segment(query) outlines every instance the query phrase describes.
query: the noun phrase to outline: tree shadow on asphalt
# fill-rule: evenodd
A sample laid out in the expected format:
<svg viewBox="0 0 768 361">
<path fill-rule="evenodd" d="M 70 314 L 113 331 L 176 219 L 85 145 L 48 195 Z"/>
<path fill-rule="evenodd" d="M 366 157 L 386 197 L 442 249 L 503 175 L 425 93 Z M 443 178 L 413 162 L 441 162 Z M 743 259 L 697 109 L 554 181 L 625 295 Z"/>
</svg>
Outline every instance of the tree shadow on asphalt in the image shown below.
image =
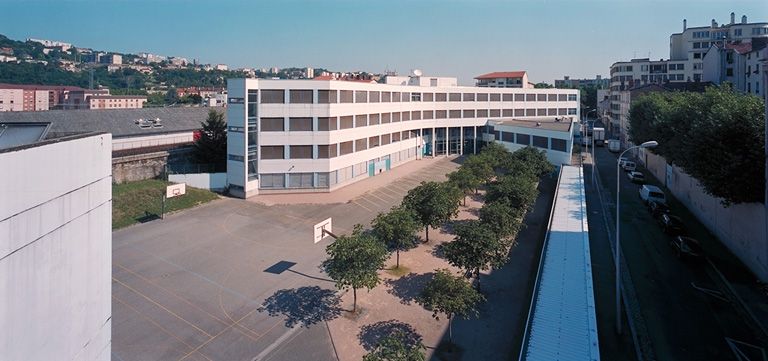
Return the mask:
<svg viewBox="0 0 768 361">
<path fill-rule="evenodd" d="M 448 234 L 454 234 L 454 231 L 457 226 L 464 223 L 467 223 L 472 220 L 467 219 L 465 220 L 452 220 L 444 223 L 440 228 L 441 231 Z"/>
<path fill-rule="evenodd" d="M 257 310 L 260 312 L 267 312 L 271 317 L 280 316 L 285 317 L 285 327 L 291 327 L 298 325 L 301 327 L 307 327 L 320 322 L 329 321 L 339 316 L 341 312 L 339 297 L 334 290 L 325 289 L 317 286 L 308 286 L 299 288 L 278 290 L 271 296 L 265 300 L 263 305 Z"/>
<path fill-rule="evenodd" d="M 419 295 L 425 286 L 434 276 L 434 272 L 432 272 L 422 274 L 410 273 L 397 279 L 391 280 L 386 280 L 385 283 L 390 287 L 387 292 L 399 298 L 402 304 L 411 304 Z"/>
<path fill-rule="evenodd" d="M 389 320 L 387 321 L 381 321 L 361 327 L 358 338 L 362 347 L 367 351 L 372 351 L 378 346 L 382 339 L 398 331 L 402 332 L 402 342 L 406 348 L 411 348 L 422 343 L 423 339 L 421 335 L 416 332 L 415 328 L 409 324 L 396 320 Z"/>
</svg>

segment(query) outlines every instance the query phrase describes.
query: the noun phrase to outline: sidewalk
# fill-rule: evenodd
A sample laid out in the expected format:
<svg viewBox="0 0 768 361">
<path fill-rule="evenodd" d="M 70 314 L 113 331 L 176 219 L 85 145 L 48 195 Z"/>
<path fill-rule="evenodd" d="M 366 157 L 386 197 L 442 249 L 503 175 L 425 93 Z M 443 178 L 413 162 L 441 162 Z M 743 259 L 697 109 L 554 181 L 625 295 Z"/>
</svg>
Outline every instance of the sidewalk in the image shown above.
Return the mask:
<svg viewBox="0 0 768 361">
<path fill-rule="evenodd" d="M 443 156 L 432 158 L 426 158 L 410 161 L 394 168 L 390 170 L 343 187 L 331 192 L 317 193 L 266 194 L 256 196 L 246 199 L 250 201 L 266 205 L 289 204 L 316 204 L 347 203 L 363 195 L 368 192 L 395 182 L 407 176 L 442 163 L 456 161 L 458 156 Z"/>
</svg>

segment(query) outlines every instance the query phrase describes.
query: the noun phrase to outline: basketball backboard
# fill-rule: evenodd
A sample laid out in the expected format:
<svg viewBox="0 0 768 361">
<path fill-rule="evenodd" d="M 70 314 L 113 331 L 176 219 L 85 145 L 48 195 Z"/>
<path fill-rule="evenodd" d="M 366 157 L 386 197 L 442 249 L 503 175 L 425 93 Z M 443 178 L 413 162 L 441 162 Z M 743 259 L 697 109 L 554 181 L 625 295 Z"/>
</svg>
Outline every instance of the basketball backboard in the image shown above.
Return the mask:
<svg viewBox="0 0 768 361">
<path fill-rule="evenodd" d="M 314 242 L 315 244 L 321 241 L 329 235 L 323 231 L 332 232 L 332 218 L 329 218 L 321 222 L 320 222 L 314 226 Z"/>
</svg>

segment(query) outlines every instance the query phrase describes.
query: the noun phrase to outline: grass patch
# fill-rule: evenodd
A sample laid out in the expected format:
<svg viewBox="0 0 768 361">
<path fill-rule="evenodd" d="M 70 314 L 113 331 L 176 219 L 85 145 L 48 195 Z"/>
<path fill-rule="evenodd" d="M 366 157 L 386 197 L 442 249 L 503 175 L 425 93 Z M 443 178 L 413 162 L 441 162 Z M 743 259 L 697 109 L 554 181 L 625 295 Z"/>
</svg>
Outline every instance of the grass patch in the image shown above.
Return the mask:
<svg viewBox="0 0 768 361">
<path fill-rule="evenodd" d="M 409 273 L 410 273 L 410 269 L 402 265 L 399 267 L 394 267 L 386 269 L 387 273 L 389 273 L 389 274 L 397 277 L 401 277 Z"/>
<path fill-rule="evenodd" d="M 140 222 L 144 222 L 159 218 L 162 207 L 162 198 L 167 185 L 172 183 L 161 180 L 152 179 L 112 185 L 112 226 L 113 230 L 121 228 Z M 185 195 L 172 198 L 166 200 L 166 213 L 193 207 L 218 198 L 216 194 L 207 190 L 199 189 L 187 186 Z"/>
</svg>

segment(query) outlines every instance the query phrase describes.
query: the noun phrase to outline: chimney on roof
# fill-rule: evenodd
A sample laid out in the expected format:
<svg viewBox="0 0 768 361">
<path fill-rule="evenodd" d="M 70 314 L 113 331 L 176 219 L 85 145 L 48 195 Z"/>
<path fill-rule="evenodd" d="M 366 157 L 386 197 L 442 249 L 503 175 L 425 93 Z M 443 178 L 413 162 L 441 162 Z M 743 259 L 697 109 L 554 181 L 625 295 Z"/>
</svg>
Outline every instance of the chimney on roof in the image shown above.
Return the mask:
<svg viewBox="0 0 768 361">
<path fill-rule="evenodd" d="M 717 28 L 718 25 L 715 19 L 712 19 L 711 23 L 711 27 L 713 28 Z"/>
<path fill-rule="evenodd" d="M 686 31 L 687 29 L 687 21 L 685 18 L 683 21 L 683 31 Z"/>
<path fill-rule="evenodd" d="M 735 23 L 735 14 L 736 13 L 732 12 L 730 14 L 730 25 L 736 24 Z"/>
<path fill-rule="evenodd" d="M 747 17 L 748 16 L 744 15 L 742 17 L 741 23 L 743 24 L 747 24 Z"/>
</svg>

